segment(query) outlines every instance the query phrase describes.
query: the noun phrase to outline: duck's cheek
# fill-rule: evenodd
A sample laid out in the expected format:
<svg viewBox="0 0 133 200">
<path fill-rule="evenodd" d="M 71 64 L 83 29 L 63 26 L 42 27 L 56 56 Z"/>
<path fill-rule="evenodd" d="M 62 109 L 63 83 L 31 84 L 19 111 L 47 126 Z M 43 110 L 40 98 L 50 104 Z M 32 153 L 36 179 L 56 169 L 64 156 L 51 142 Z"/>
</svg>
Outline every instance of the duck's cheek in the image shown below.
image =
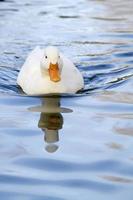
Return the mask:
<svg viewBox="0 0 133 200">
<path fill-rule="evenodd" d="M 51 81 L 55 82 L 59 82 L 61 80 L 59 67 L 58 64 L 59 63 L 54 64 L 50 63 L 48 71 L 49 71 L 49 76 Z"/>
<path fill-rule="evenodd" d="M 61 74 L 63 66 L 63 61 L 61 59 L 58 64 L 60 73 Z"/>
</svg>

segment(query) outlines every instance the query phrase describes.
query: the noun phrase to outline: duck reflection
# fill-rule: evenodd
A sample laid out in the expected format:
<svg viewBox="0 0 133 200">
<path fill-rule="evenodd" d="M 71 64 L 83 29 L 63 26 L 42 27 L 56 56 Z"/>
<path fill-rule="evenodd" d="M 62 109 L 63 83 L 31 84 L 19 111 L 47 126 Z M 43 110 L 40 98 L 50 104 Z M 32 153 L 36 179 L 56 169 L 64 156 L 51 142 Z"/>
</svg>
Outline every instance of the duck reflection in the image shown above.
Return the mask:
<svg viewBox="0 0 133 200">
<path fill-rule="evenodd" d="M 49 152 L 55 152 L 58 148 L 58 147 L 55 143 L 59 141 L 59 130 L 62 129 L 63 125 L 63 115 L 62 117 L 61 113 L 41 113 L 40 118 L 38 125 L 39 129 L 40 127 L 41 129 L 44 133 L 44 139 L 47 144 L 50 144 L 46 146 L 46 150 Z"/>
<path fill-rule="evenodd" d="M 64 108 L 60 107 L 60 98 L 58 97 L 48 97 L 41 99 L 42 104 L 39 106 L 33 107 L 28 109 L 31 111 L 37 112 L 41 112 L 40 117 L 38 124 L 38 127 L 43 131 L 44 135 L 44 140 L 46 143 L 46 144 L 45 148 L 47 152 L 51 153 L 55 152 L 58 148 L 59 136 L 59 129 L 60 131 L 63 127 L 63 121 L 64 123 L 63 117 L 61 113 L 68 113 L 72 112 L 72 110 L 67 108 Z"/>
</svg>

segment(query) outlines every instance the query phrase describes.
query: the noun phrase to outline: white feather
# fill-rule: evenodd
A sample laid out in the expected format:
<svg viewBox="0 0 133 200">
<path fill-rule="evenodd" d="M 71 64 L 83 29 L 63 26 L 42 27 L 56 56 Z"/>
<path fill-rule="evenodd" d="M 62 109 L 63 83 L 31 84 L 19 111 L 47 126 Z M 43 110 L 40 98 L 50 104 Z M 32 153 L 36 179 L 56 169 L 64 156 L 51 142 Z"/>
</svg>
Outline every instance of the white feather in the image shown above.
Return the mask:
<svg viewBox="0 0 133 200">
<path fill-rule="evenodd" d="M 29 55 L 21 69 L 18 75 L 17 82 L 18 85 L 20 85 L 24 92 L 30 95 L 48 94 L 51 93 L 76 93 L 76 92 L 84 87 L 84 83 L 83 78 L 80 72 L 69 59 L 64 56 L 63 54 L 59 53 L 61 59 L 63 63 L 61 71 L 61 81 L 57 82 L 55 82 L 51 81 L 48 74 L 46 69 L 44 73 L 42 72 L 41 67 L 41 62 L 47 49 L 43 50 L 38 47 L 36 47 Z M 53 58 L 54 61 L 56 56 L 57 58 L 58 50 L 54 52 L 53 50 L 48 47 L 48 54 L 50 55 L 50 59 L 51 63 Z"/>
</svg>

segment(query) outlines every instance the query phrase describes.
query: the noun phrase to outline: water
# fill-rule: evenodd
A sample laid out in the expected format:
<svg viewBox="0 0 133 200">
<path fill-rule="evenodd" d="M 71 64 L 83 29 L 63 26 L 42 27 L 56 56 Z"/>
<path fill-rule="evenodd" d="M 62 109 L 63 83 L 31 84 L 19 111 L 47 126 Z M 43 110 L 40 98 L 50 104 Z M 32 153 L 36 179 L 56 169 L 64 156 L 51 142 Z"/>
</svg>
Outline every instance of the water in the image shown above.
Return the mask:
<svg viewBox="0 0 133 200">
<path fill-rule="evenodd" d="M 132 10 L 133 4 L 133 0 L 109 0 L 97 0 L 93 1 L 89 0 L 66 1 L 60 0 L 56 1 L 30 0 L 19 1 L 15 0 L 0 1 L 0 113 L 0 199 L 5 200 L 39 200 L 43 199 L 50 200 L 82 199 L 86 200 L 91 199 L 126 199 L 131 200 L 133 197 L 133 156 L 132 151 L 133 121 L 133 95 L 132 91 L 133 85 L 133 14 Z M 63 53 L 71 58 L 83 74 L 85 83 L 85 88 L 77 94 L 72 96 L 66 94 L 61 97 L 29 97 L 23 94 L 19 87 L 16 84 L 16 78 L 20 68 L 26 58 L 28 53 L 37 45 L 43 46 L 52 45 L 58 46 Z"/>
</svg>

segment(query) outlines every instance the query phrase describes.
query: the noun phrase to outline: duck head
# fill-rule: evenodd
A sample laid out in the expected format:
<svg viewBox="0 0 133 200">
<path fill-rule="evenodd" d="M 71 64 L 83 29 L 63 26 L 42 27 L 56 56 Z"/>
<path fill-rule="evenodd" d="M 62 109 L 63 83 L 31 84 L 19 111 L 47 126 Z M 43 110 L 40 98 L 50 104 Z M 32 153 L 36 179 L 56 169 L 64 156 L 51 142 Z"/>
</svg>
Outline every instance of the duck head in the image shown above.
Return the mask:
<svg viewBox="0 0 133 200">
<path fill-rule="evenodd" d="M 48 72 L 49 77 L 51 81 L 56 82 L 62 81 L 61 80 L 61 72 L 63 64 L 62 60 L 60 56 L 60 54 L 57 48 L 52 46 L 50 46 L 46 48 L 42 59 L 41 62 L 41 69 L 46 72 Z"/>
</svg>

